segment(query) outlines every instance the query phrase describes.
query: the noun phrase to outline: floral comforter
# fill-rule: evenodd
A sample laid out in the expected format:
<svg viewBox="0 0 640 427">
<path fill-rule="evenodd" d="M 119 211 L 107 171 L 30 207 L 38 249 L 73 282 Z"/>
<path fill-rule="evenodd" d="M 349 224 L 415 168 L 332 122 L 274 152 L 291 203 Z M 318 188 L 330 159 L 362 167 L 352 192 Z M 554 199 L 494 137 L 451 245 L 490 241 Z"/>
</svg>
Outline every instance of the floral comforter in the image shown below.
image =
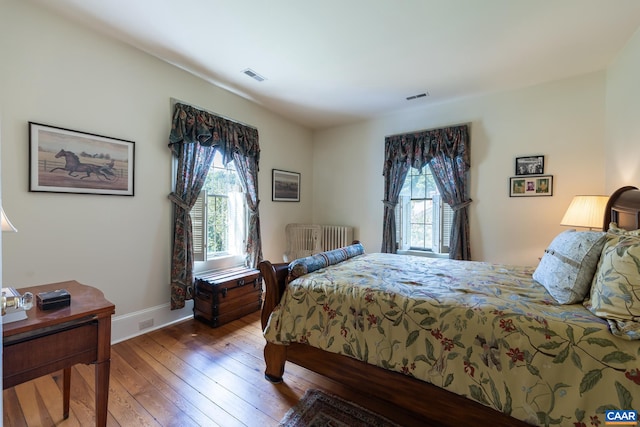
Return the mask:
<svg viewBox="0 0 640 427">
<path fill-rule="evenodd" d="M 605 321 L 594 316 L 581 305 L 560 305 L 531 277 L 534 269 L 477 262 L 444 260 L 392 254 L 364 254 L 303 276 L 291 282 L 264 331 L 266 340 L 279 344 L 304 343 L 332 352 L 346 355 L 423 380 L 472 399 L 534 425 L 604 426 L 604 409 L 640 409 L 640 343 L 613 337 Z"/>
</svg>

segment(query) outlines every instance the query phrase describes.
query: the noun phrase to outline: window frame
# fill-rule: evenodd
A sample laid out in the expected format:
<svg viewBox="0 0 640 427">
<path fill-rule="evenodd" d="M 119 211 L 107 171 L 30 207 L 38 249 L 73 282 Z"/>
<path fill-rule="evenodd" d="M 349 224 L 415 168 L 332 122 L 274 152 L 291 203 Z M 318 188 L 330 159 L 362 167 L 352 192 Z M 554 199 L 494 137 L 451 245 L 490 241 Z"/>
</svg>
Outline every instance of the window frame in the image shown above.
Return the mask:
<svg viewBox="0 0 640 427">
<path fill-rule="evenodd" d="M 241 191 L 243 208 L 244 213 L 243 217 L 243 240 L 241 244 L 243 248 L 243 253 L 239 254 L 232 254 L 228 252 L 208 252 L 207 238 L 208 232 L 208 218 L 207 214 L 208 202 L 208 197 L 214 196 L 215 198 L 216 194 L 207 195 L 204 187 L 190 213 L 192 224 L 192 228 L 194 240 L 197 238 L 197 230 L 201 229 L 201 245 L 196 248 L 196 241 L 193 242 L 194 252 L 194 273 L 235 267 L 244 265 L 246 261 L 246 244 L 249 222 L 247 204 L 244 191 Z M 219 162 L 216 166 L 216 158 L 209 169 L 220 167 Z M 236 174 L 239 175 L 234 163 L 232 168 Z M 223 164 L 222 167 L 229 170 L 228 166 Z M 223 197 L 230 197 L 227 195 L 217 195 Z M 202 209 L 198 211 L 199 205 L 202 205 Z M 216 157 L 222 154 L 218 151 Z"/>
<path fill-rule="evenodd" d="M 403 184 L 396 209 L 396 226 L 397 248 L 400 253 L 409 253 L 421 255 L 446 255 L 449 251 L 449 239 L 451 232 L 451 226 L 453 211 L 448 204 L 445 203 L 440 195 L 437 186 L 434 193 L 430 198 L 426 186 L 424 197 L 413 197 L 413 189 L 412 180 L 414 176 L 425 174 L 433 175 L 429 165 L 425 165 L 418 173 L 413 173 L 416 168 L 410 168 Z M 412 201 L 429 201 L 432 203 L 431 226 L 431 247 L 421 247 L 411 244 L 411 207 Z M 405 186 L 409 185 L 409 194 L 407 197 Z M 426 226 L 427 222 L 422 223 Z M 449 229 L 445 229 L 448 225 Z"/>
</svg>

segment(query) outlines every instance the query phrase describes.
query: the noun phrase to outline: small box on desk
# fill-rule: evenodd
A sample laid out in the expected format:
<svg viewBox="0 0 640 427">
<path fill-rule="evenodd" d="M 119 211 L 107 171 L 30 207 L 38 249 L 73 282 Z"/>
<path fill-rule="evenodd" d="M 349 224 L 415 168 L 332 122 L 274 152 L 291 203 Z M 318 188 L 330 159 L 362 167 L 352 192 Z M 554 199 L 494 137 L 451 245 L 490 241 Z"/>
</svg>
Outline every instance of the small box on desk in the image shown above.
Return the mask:
<svg viewBox="0 0 640 427">
<path fill-rule="evenodd" d="M 60 308 L 65 307 L 70 305 L 70 294 L 64 289 L 60 289 L 58 290 L 38 293 L 36 296 L 37 302 L 37 307 L 41 310 L 51 310 Z"/>
</svg>

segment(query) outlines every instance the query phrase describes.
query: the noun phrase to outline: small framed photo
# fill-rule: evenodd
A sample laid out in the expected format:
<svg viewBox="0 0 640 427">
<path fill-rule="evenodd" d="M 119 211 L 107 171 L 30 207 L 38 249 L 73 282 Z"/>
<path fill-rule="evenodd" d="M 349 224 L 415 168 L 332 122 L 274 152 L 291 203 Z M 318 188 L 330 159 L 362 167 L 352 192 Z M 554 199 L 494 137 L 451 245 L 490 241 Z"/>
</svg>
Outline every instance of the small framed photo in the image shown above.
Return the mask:
<svg viewBox="0 0 640 427">
<path fill-rule="evenodd" d="M 515 171 L 515 175 L 540 175 L 544 174 L 544 155 L 536 156 L 520 157 L 516 158 Z"/>
<path fill-rule="evenodd" d="M 29 191 L 36 192 L 75 193 L 134 196 L 134 142 L 130 141 L 29 122 L 30 160 Z"/>
<path fill-rule="evenodd" d="M 276 201 L 300 202 L 300 173 L 286 171 L 274 169 L 272 171 L 272 200 Z"/>
<path fill-rule="evenodd" d="M 510 197 L 547 196 L 553 196 L 553 175 L 545 175 L 543 176 L 519 177 L 511 177 L 509 185 L 510 189 L 509 193 Z"/>
</svg>

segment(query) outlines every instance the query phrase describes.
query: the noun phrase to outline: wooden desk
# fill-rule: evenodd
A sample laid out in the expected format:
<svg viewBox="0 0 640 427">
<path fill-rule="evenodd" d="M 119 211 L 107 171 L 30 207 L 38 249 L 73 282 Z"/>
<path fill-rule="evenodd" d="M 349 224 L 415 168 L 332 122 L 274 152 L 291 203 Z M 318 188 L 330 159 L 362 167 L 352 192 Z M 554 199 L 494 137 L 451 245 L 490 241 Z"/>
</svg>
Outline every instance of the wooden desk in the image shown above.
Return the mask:
<svg viewBox="0 0 640 427">
<path fill-rule="evenodd" d="M 34 293 L 34 307 L 27 312 L 27 319 L 3 325 L 3 388 L 7 388 L 62 369 L 63 373 L 63 417 L 68 418 L 69 413 L 70 381 L 71 367 L 78 363 L 95 364 L 95 392 L 96 426 L 106 426 L 107 415 L 110 365 L 111 317 L 115 310 L 115 306 L 104 298 L 104 294 L 97 289 L 83 285 L 75 281 L 68 281 L 39 286 L 17 289 L 22 294 L 27 291 Z M 66 289 L 71 295 L 71 306 L 49 311 L 42 311 L 37 308 L 35 296 L 38 292 Z"/>
</svg>

